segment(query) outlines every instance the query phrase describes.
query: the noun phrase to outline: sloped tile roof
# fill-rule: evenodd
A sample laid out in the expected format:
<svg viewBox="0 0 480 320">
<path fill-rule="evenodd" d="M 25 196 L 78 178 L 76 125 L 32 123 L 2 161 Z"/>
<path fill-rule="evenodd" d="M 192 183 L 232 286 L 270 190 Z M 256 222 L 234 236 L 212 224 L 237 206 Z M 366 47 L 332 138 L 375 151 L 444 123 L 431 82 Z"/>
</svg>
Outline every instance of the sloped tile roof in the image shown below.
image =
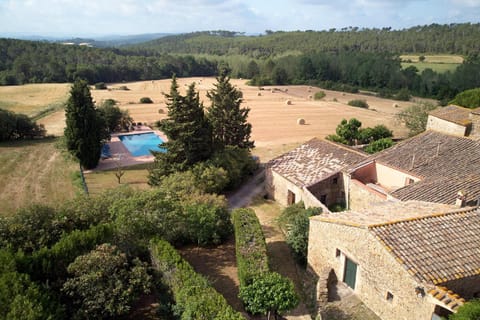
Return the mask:
<svg viewBox="0 0 480 320">
<path fill-rule="evenodd" d="M 454 204 L 457 192 L 462 190 L 467 193 L 467 200 L 475 200 L 480 197 L 480 142 L 469 138 L 453 136 L 433 131 L 428 131 L 409 139 L 381 152 L 369 159 L 401 171 L 406 171 L 422 180 L 391 192 L 393 196 L 401 200 L 416 200 Z"/>
<path fill-rule="evenodd" d="M 440 107 L 430 112 L 429 111 L 429 115 L 451 122 L 464 126 L 465 126 L 471 123 L 471 120 L 469 119 L 469 115 L 472 109 L 464 108 L 459 106 L 453 105 L 448 105 L 450 106 Z"/>
<path fill-rule="evenodd" d="M 376 225 L 369 228 L 374 235 L 409 273 L 420 281 L 436 285 L 466 277 L 480 275 L 480 210 L 469 208 L 449 213 L 433 215 L 419 218 Z"/>
<path fill-rule="evenodd" d="M 435 286 L 434 288 L 428 291 L 428 294 L 435 299 L 446 306 L 451 310 L 454 311 L 456 310 L 465 303 L 465 299 L 462 298 L 457 294 L 445 287 L 441 286 Z"/>
<path fill-rule="evenodd" d="M 368 155 L 342 145 L 315 138 L 305 143 L 293 150 L 270 161 L 267 166 L 299 187 L 309 186 L 331 175 L 340 171 L 346 167 L 359 162 L 365 159 Z"/>
</svg>

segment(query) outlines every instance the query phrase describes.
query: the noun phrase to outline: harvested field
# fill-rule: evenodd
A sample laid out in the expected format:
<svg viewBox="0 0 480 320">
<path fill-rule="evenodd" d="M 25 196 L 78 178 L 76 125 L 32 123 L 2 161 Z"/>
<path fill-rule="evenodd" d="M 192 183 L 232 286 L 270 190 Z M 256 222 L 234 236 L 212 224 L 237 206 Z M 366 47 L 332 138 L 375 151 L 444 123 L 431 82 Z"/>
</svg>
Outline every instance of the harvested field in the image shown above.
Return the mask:
<svg viewBox="0 0 480 320">
<path fill-rule="evenodd" d="M 31 141 L 4 143 L 0 144 L 0 161 L 2 165 L 0 169 L 0 202 L 2 205 L 0 208 L 0 214 L 9 214 L 21 207 L 34 203 L 38 203 L 56 205 L 64 201 L 71 198 L 78 192 L 82 191 L 73 185 L 73 180 L 72 176 L 78 171 L 78 164 L 72 161 L 67 160 L 55 146 L 55 140 L 40 140 L 38 141 Z"/>
</svg>

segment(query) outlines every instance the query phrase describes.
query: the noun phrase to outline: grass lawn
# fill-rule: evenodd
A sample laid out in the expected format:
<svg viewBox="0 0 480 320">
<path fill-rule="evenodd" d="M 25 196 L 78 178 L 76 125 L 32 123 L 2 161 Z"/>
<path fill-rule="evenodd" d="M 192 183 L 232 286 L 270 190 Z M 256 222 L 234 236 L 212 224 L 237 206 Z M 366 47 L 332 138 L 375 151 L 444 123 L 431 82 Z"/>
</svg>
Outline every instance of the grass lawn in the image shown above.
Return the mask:
<svg viewBox="0 0 480 320">
<path fill-rule="evenodd" d="M 19 208 L 34 203 L 39 203 L 55 205 L 60 203 L 75 196 L 75 194 L 82 191 L 73 182 L 73 177 L 78 171 L 78 164 L 71 160 L 65 158 L 63 154 L 55 146 L 56 140 L 52 139 L 44 139 L 46 140 L 11 142 L 0 144 L 0 189 L 0 214 L 10 214 Z"/>
<path fill-rule="evenodd" d="M 117 178 L 115 174 L 117 172 L 116 168 L 111 170 L 101 171 L 94 171 L 89 173 L 85 173 L 85 178 L 90 195 L 95 195 L 103 192 L 104 190 L 114 188 L 119 186 Z M 144 189 L 151 188 L 148 184 L 148 164 L 143 164 L 134 166 L 122 168 L 124 174 L 121 178 L 121 184 L 127 184 L 133 188 Z"/>
<path fill-rule="evenodd" d="M 403 69 L 413 65 L 419 70 L 419 73 L 428 68 L 429 68 L 438 73 L 443 73 L 447 71 L 453 72 L 464 60 L 462 56 L 456 55 L 424 55 L 425 59 L 422 63 L 419 60 L 420 55 L 402 55 L 400 57 L 403 62 L 401 64 Z"/>
</svg>

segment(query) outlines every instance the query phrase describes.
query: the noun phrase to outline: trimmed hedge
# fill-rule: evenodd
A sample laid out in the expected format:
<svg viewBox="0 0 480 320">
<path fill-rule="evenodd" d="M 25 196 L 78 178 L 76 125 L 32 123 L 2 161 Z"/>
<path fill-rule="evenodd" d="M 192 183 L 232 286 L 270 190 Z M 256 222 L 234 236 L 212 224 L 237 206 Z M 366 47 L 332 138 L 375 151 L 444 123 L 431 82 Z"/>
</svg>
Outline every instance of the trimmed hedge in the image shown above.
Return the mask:
<svg viewBox="0 0 480 320">
<path fill-rule="evenodd" d="M 232 217 L 235 233 L 238 274 L 241 287 L 249 285 L 252 283 L 254 278 L 263 273 L 269 271 L 267 252 L 265 239 L 258 219 L 255 213 L 252 209 L 237 209 L 232 212 Z"/>
<path fill-rule="evenodd" d="M 242 315 L 231 308 L 226 301 L 224 297 L 213 288 L 204 277 L 196 273 L 187 261 L 185 261 L 169 243 L 163 240 L 154 239 L 150 243 L 150 251 L 152 262 L 156 270 L 160 271 L 165 282 L 172 291 L 181 319 L 203 319 L 234 320 L 246 319 Z"/>
</svg>

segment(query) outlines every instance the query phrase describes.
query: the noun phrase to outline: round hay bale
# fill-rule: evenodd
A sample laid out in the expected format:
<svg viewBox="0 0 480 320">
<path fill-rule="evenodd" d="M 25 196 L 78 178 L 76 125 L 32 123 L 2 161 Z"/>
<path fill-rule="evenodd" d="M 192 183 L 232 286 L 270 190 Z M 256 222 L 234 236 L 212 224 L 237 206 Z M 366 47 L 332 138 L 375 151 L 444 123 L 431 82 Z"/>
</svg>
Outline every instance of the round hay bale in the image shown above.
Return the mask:
<svg viewBox="0 0 480 320">
<path fill-rule="evenodd" d="M 259 92 L 258 91 L 257 96 L 261 96 L 261 92 Z"/>
<path fill-rule="evenodd" d="M 392 107 L 393 105 L 393 108 L 399 108 L 400 107 L 397 103 L 393 103 Z"/>
<path fill-rule="evenodd" d="M 287 99 L 285 103 L 287 104 L 285 105 L 291 105 L 292 103 L 292 101 L 288 99 L 288 101 Z"/>
<path fill-rule="evenodd" d="M 286 87 L 285 92 L 288 92 L 288 88 L 287 89 Z"/>
<path fill-rule="evenodd" d="M 309 100 L 312 100 L 313 98 L 312 94 L 311 96 L 310 94 L 308 97 Z"/>
<path fill-rule="evenodd" d="M 276 89 L 274 88 L 272 88 L 271 91 L 271 93 L 274 93 Z"/>
<path fill-rule="evenodd" d="M 300 125 L 305 125 L 306 123 L 305 119 L 301 118 L 297 119 L 297 124 Z"/>
</svg>

